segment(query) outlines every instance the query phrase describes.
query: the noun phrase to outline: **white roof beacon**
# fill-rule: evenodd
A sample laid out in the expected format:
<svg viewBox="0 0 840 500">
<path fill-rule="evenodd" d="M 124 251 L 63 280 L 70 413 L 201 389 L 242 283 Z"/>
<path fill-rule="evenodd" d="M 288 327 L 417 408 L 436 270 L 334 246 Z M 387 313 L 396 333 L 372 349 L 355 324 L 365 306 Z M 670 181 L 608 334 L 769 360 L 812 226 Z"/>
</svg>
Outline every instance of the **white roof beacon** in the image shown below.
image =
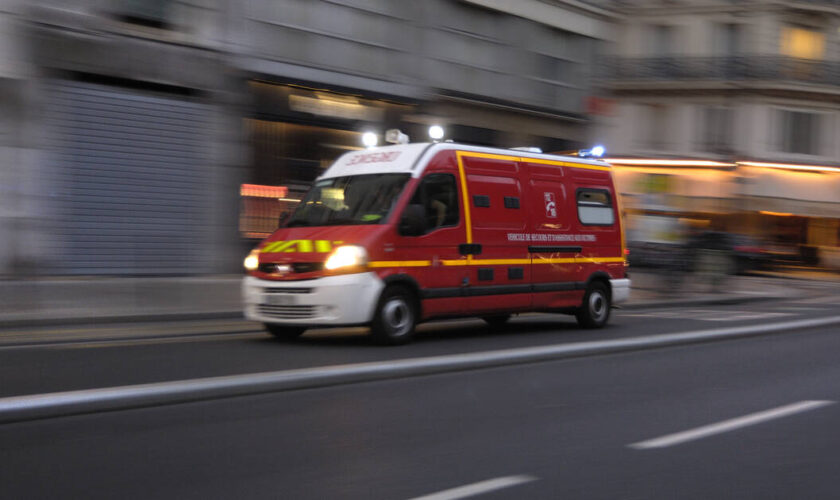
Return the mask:
<svg viewBox="0 0 840 500">
<path fill-rule="evenodd" d="M 390 129 L 386 131 L 385 137 L 385 141 L 392 144 L 408 144 L 410 139 L 409 140 L 409 136 L 403 133 L 398 129 Z"/>
</svg>

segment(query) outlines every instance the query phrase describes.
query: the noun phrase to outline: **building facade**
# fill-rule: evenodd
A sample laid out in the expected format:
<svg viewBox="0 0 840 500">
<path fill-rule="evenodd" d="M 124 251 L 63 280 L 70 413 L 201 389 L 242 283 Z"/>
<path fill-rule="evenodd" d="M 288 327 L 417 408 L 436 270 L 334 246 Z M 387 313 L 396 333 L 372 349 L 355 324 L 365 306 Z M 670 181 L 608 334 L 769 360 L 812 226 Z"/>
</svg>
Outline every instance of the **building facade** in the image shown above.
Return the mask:
<svg viewBox="0 0 840 500">
<path fill-rule="evenodd" d="M 840 6 L 837 2 L 814 0 L 798 2 L 755 1 L 678 1 L 640 0 L 607 2 L 624 20 L 616 26 L 616 41 L 598 73 L 606 110 L 600 117 L 597 134 L 610 144 L 612 155 L 653 161 L 619 165 L 619 175 L 636 214 L 670 213 L 672 217 L 698 218 L 719 228 L 769 239 L 771 244 L 813 261 L 814 246 L 829 252 L 840 243 L 840 168 L 840 95 Z M 664 159 L 712 161 L 703 167 Z M 669 194 L 657 195 L 667 185 Z"/>
<path fill-rule="evenodd" d="M 275 227 L 280 213 L 293 207 L 310 183 L 339 153 L 359 147 L 362 132 L 399 128 L 422 141 L 430 124 L 444 125 L 448 139 L 483 144 L 569 149 L 585 144 L 590 132 L 587 110 L 596 55 L 610 31 L 611 13 L 592 4 L 572 0 L 547 3 L 540 1 L 427 0 L 423 2 L 372 0 L 3 0 L 0 4 L 0 94 L 4 111 L 0 117 L 0 172 L 4 193 L 0 206 L 0 275 L 178 275 L 236 271 L 249 244 Z"/>
</svg>

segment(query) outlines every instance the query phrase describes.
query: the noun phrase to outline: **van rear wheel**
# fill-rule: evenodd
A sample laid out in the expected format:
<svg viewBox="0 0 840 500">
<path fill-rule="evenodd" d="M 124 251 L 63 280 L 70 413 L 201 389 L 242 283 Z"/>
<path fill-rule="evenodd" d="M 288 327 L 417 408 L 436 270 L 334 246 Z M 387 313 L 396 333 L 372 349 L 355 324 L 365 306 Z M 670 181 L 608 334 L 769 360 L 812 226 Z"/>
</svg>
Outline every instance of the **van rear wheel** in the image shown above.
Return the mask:
<svg viewBox="0 0 840 500">
<path fill-rule="evenodd" d="M 503 327 L 508 321 L 512 316 L 509 314 L 499 314 L 495 315 L 483 316 L 482 319 L 487 323 L 489 327 L 495 329 Z"/>
<path fill-rule="evenodd" d="M 289 326 L 277 324 L 266 323 L 264 326 L 267 331 L 274 337 L 285 340 L 291 340 L 296 338 L 305 333 L 306 327 L 293 326 Z"/>
<path fill-rule="evenodd" d="M 413 336 L 418 319 L 418 315 L 415 298 L 410 290 L 402 286 L 394 285 L 386 288 L 380 297 L 371 326 L 371 335 L 376 342 L 387 345 L 397 345 L 409 342 Z"/>
<path fill-rule="evenodd" d="M 587 289 L 584 295 L 582 304 L 575 314 L 579 325 L 585 328 L 600 328 L 606 325 L 610 315 L 611 307 L 611 302 L 607 287 L 603 282 L 592 282 Z"/>
</svg>

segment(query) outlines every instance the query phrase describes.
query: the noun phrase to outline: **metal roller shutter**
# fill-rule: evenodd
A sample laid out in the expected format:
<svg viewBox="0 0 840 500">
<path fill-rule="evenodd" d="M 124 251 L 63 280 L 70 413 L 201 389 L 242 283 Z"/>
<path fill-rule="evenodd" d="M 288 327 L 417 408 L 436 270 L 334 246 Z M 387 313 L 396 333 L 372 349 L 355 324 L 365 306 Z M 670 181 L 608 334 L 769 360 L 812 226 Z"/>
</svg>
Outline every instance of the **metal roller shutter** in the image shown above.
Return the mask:
<svg viewBox="0 0 840 500">
<path fill-rule="evenodd" d="M 209 228 L 211 167 L 208 156 L 208 132 L 211 115 L 209 107 L 182 97 L 98 84 L 61 80 L 48 83 L 46 113 L 49 135 L 51 189 L 55 210 L 53 233 L 58 246 L 52 254 L 58 259 L 50 263 L 52 272 L 81 275 L 154 275 L 203 273 L 210 271 L 209 252 L 204 248 Z"/>
</svg>

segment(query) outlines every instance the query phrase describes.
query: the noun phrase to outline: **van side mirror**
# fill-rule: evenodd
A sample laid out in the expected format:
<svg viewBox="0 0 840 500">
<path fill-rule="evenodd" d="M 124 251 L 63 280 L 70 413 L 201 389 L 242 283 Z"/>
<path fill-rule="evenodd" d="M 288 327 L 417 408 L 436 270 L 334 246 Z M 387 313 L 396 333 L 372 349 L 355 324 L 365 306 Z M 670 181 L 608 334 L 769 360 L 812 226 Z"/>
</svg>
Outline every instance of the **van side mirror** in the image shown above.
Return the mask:
<svg viewBox="0 0 840 500">
<path fill-rule="evenodd" d="M 398 226 L 398 234 L 405 236 L 417 236 L 422 235 L 427 231 L 426 223 L 425 210 L 423 206 L 418 204 L 411 204 L 406 207 L 400 219 Z"/>
<path fill-rule="evenodd" d="M 283 227 L 292 215 L 292 211 L 290 210 L 286 210 L 282 212 L 281 213 L 278 218 L 278 227 Z"/>
</svg>

